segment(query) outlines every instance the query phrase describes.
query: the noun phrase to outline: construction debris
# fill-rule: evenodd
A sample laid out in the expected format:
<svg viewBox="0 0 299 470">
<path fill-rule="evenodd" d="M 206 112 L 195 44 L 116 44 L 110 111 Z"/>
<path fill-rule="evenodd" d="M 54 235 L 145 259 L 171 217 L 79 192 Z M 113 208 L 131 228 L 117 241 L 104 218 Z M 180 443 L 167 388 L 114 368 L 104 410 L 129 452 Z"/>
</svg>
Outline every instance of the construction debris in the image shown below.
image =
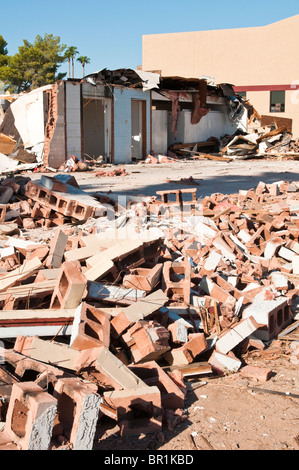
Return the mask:
<svg viewBox="0 0 299 470">
<path fill-rule="evenodd" d="M 196 188 L 159 191 L 152 197 L 131 199 L 126 208 L 111 201 L 115 211 L 115 219 L 108 218 L 106 204 L 82 191 L 73 176 L 62 174 L 51 178 L 43 176 L 38 184 L 23 176 L 2 180 L 0 269 L 0 335 L 3 345 L 0 349 L 0 417 L 3 425 L 0 434 L 0 449 L 38 450 L 59 449 L 87 450 L 93 448 L 96 432 L 105 417 L 118 424 L 121 436 L 160 433 L 165 425 L 169 430 L 184 419 L 184 405 L 189 381 L 235 374 L 260 382 L 269 381 L 272 375 L 271 368 L 257 367 L 250 362 L 250 353 L 280 355 L 283 338 L 297 337 L 299 288 L 299 183 L 284 181 L 268 184 L 260 182 L 256 188 L 228 195 L 216 193 L 202 199 L 196 198 Z M 291 363 L 298 363 L 299 351 L 296 345 L 288 350 Z"/>
</svg>

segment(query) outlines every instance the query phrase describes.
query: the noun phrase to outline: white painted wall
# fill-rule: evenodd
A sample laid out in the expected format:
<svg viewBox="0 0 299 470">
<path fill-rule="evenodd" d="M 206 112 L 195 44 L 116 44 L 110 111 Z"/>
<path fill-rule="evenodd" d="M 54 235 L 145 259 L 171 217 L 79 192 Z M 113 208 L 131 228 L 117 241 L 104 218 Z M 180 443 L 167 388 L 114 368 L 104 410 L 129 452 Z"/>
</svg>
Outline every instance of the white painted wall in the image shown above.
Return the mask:
<svg viewBox="0 0 299 470">
<path fill-rule="evenodd" d="M 146 124 L 147 122 L 146 142 L 147 154 L 150 150 L 150 134 L 151 128 L 150 124 L 151 120 L 150 97 L 150 93 L 132 89 L 123 89 L 115 87 L 114 90 L 114 163 L 131 163 L 132 159 L 132 128 L 131 99 L 146 100 Z"/>
<path fill-rule="evenodd" d="M 226 134 L 234 134 L 240 125 L 240 122 L 234 122 L 229 119 L 229 115 L 226 111 L 226 107 L 222 107 L 221 110 L 211 110 L 207 115 L 203 117 L 198 124 L 194 125 L 191 124 L 191 110 L 184 110 L 179 113 L 177 128 L 177 133 L 176 138 L 171 130 L 172 124 L 172 117 L 171 113 L 168 113 L 168 145 L 171 145 L 175 143 L 184 143 L 203 142 L 211 137 L 215 137 L 219 139 Z M 243 118 L 243 123 L 247 120 Z"/>
</svg>

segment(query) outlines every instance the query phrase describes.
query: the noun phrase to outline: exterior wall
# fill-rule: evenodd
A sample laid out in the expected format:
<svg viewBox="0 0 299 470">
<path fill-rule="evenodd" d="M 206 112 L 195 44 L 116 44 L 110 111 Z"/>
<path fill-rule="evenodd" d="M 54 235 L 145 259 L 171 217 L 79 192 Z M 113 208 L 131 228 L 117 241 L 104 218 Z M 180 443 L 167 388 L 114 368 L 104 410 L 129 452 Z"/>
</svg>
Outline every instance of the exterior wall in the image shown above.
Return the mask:
<svg viewBox="0 0 299 470">
<path fill-rule="evenodd" d="M 151 132 L 151 96 L 150 92 L 145 92 L 137 90 L 127 89 L 123 89 L 115 87 L 114 92 L 114 163 L 131 163 L 132 159 L 132 140 L 131 121 L 131 100 L 134 99 L 146 101 L 146 152 L 150 153 L 150 144 L 151 140 L 150 136 Z"/>
<path fill-rule="evenodd" d="M 70 155 L 74 155 L 81 159 L 82 153 L 81 123 L 81 87 L 79 83 L 66 82 L 66 131 L 67 153 L 67 159 Z"/>
<path fill-rule="evenodd" d="M 292 17 L 263 27 L 191 32 L 167 34 L 147 35 L 143 36 L 143 61 L 142 70 L 147 71 L 160 71 L 163 76 L 179 76 L 199 78 L 206 76 L 215 78 L 215 83 L 230 83 L 236 86 L 238 91 L 247 91 L 250 101 L 260 114 L 270 115 L 270 88 L 286 90 L 286 108 L 284 113 L 273 113 L 273 116 L 279 116 L 293 119 L 293 134 L 299 136 L 298 108 L 299 94 L 295 99 L 291 100 L 294 93 L 292 86 L 295 82 L 299 83 L 299 71 L 297 61 L 299 53 L 299 14 Z M 253 91 L 259 86 L 264 86 L 267 90 Z"/>
<path fill-rule="evenodd" d="M 247 92 L 246 96 L 249 100 L 255 107 L 260 114 L 274 117 L 288 118 L 292 119 L 293 123 L 293 134 L 295 138 L 299 137 L 299 90 L 286 90 L 285 95 L 285 112 L 281 113 L 270 113 L 270 91 L 251 91 Z"/>
</svg>

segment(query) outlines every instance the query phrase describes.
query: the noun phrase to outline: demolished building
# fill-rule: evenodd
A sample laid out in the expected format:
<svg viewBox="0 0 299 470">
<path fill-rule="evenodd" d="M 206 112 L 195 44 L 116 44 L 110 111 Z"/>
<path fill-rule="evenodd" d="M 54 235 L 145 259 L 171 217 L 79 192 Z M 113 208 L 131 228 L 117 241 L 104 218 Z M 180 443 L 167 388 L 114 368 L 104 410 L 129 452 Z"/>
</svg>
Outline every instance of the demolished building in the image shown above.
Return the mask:
<svg viewBox="0 0 299 470">
<path fill-rule="evenodd" d="M 70 80 L 62 81 L 22 94 L 13 101 L 5 113 L 3 121 L 0 126 L 1 146 L 1 171 L 12 170 L 20 164 L 32 166 L 37 165 L 58 169 L 73 155 L 78 161 L 102 159 L 106 162 L 115 164 L 136 162 L 144 159 L 151 153 L 167 154 L 168 148 L 173 144 L 215 140 L 204 145 L 210 149 L 224 135 L 233 134 L 239 130 L 244 132 L 247 126 L 248 112 L 241 99 L 236 97 L 232 87 L 228 85 L 217 86 L 205 80 L 180 77 L 162 77 L 158 74 L 128 69 L 109 70 L 105 69 L 87 76 L 82 80 Z M 5 144 L 8 137 L 10 141 L 10 148 Z"/>
</svg>

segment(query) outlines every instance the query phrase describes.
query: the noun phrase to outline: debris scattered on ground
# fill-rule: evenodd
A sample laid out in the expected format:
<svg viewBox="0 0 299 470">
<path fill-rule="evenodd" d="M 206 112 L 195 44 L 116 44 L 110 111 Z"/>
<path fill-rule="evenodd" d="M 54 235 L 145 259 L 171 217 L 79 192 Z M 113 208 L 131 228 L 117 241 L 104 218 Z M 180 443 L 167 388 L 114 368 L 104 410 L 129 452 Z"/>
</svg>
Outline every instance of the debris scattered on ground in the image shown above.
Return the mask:
<svg viewBox="0 0 299 470">
<path fill-rule="evenodd" d="M 201 381 L 223 376 L 237 375 L 263 384 L 272 378 L 271 360 L 283 354 L 294 364 L 298 363 L 299 247 L 299 183 L 295 181 L 261 182 L 254 188 L 233 194 L 215 193 L 197 200 L 195 188 L 158 191 L 151 198 L 139 196 L 119 205 L 115 200 L 93 197 L 81 190 L 73 174 L 58 174 L 52 177 L 43 174 L 38 185 L 27 176 L 3 178 L 0 188 L 0 293 L 1 311 L 0 420 L 3 425 L 0 434 L 0 449 L 40 450 L 51 449 L 93 449 L 96 432 L 104 419 L 112 420 L 118 427 L 121 436 L 152 434 L 162 437 L 163 428 L 173 429 L 186 419 L 185 402 L 189 387 L 196 387 Z M 267 367 L 258 367 L 251 361 L 254 354 L 267 356 Z M 196 434 L 191 434 L 193 446 L 200 446 Z M 108 206 L 114 210 L 114 217 L 108 217 Z M 201 439 L 211 448 L 208 439 L 201 435 Z"/>
</svg>

